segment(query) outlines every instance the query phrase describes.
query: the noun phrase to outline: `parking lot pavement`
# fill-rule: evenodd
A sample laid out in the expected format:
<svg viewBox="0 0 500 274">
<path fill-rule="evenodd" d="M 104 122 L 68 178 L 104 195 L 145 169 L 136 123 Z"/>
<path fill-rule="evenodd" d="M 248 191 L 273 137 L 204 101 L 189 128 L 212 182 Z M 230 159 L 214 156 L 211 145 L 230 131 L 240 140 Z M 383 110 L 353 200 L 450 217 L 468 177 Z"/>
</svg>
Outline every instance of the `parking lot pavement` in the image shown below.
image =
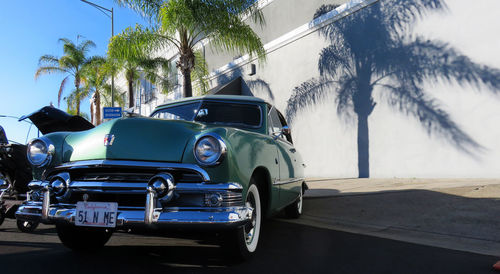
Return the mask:
<svg viewBox="0 0 500 274">
<path fill-rule="evenodd" d="M 97 274 L 103 273 L 171 273 L 360 273 L 494 273 L 492 266 L 496 261 L 496 257 L 408 243 L 375 237 L 331 230 L 284 222 L 280 219 L 272 219 L 265 223 L 258 253 L 249 261 L 242 263 L 236 263 L 228 258 L 217 245 L 209 241 L 200 241 L 147 236 L 124 233 L 116 233 L 111 240 L 101 251 L 89 254 L 75 253 L 65 248 L 60 244 L 52 227 L 41 225 L 34 234 L 25 234 L 17 231 L 14 221 L 8 220 L 0 228 L 0 273 L 46 273 L 50 274 L 73 273 Z"/>
<path fill-rule="evenodd" d="M 496 256 L 500 257 L 500 217 L 500 179 L 357 179 L 331 180 L 317 179 L 308 181 L 309 189 L 305 194 L 304 213 L 301 219 L 291 222 L 324 228 L 344 231 L 433 246 Z"/>
</svg>

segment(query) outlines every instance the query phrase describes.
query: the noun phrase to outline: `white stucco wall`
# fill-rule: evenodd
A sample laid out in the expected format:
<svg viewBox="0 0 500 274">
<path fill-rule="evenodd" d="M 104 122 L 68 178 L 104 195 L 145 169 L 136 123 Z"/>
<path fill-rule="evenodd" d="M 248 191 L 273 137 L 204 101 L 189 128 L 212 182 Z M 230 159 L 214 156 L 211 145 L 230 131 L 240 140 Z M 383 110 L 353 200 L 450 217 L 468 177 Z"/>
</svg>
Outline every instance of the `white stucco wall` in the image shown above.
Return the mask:
<svg viewBox="0 0 500 274">
<path fill-rule="evenodd" d="M 471 154 L 464 153 L 447 139 L 433 132 L 429 135 L 426 128 L 414 116 L 407 116 L 389 106 L 380 96 L 386 92 L 382 87 L 374 87 L 373 96 L 377 104 L 369 119 L 370 151 L 370 177 L 500 177 L 500 91 L 492 90 L 482 84 L 478 87 L 468 84 L 461 84 L 438 77 L 437 82 L 425 78 L 421 86 L 429 98 L 433 98 L 440 108 L 446 111 L 453 122 L 482 147 L 473 149 Z M 471 2 L 464 0 L 442 0 L 446 7 L 443 11 L 430 10 L 410 26 L 403 34 L 409 44 L 417 38 L 444 43 L 478 64 L 500 69 L 500 2 L 496 0 L 483 0 Z M 355 122 L 346 123 L 336 114 L 335 90 L 320 102 L 299 111 L 292 125 L 292 131 L 295 144 L 307 164 L 306 177 L 334 177 L 341 178 L 358 176 L 357 147 L 357 130 Z M 287 102 L 296 87 L 309 79 L 319 77 L 318 62 L 320 51 L 329 44 L 316 31 L 268 53 L 266 64 L 257 67 L 257 74 L 253 76 L 245 75 L 246 61 L 234 66 L 239 67 L 246 83 L 259 80 L 268 84 L 271 95 L 264 89 L 257 87 L 251 90 L 253 94 L 274 103 L 281 112 L 286 112 Z M 383 0 L 372 3 L 378 6 Z M 225 76 L 233 73 L 224 71 Z M 362 42 L 370 45 L 370 40 Z"/>
<path fill-rule="evenodd" d="M 476 150 L 475 155 L 469 155 L 460 151 L 439 136 L 429 136 L 416 119 L 404 116 L 394 111 L 384 104 L 378 104 L 370 118 L 370 145 L 372 177 L 500 177 L 500 93 L 483 86 L 477 87 L 448 82 L 442 79 L 437 84 L 426 80 L 424 87 L 428 94 L 437 99 L 439 103 L 459 126 L 484 148 Z M 438 40 L 446 43 L 477 63 L 500 69 L 500 2 L 495 0 L 481 0 L 472 2 L 463 0 L 447 0 L 447 12 L 431 12 L 415 23 L 414 35 L 420 35 L 430 40 Z"/>
</svg>

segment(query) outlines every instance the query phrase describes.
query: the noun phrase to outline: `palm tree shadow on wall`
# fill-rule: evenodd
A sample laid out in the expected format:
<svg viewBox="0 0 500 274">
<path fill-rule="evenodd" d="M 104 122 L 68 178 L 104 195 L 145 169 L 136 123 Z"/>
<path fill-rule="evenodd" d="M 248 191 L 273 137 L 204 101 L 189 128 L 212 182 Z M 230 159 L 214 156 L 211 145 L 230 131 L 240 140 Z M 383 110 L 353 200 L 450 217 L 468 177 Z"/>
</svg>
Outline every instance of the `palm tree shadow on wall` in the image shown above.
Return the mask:
<svg viewBox="0 0 500 274">
<path fill-rule="evenodd" d="M 425 81 L 437 81 L 442 79 L 462 85 L 471 85 L 478 88 L 483 85 L 497 94 L 500 89 L 500 70 L 476 63 L 446 43 L 407 35 L 411 30 L 415 20 L 422 17 L 429 11 L 445 12 L 447 8 L 443 0 L 381 0 L 319 30 L 319 35 L 327 40 L 329 45 L 321 50 L 318 63 L 320 76 L 309 80 L 294 88 L 285 114 L 290 122 L 299 111 L 323 101 L 330 93 L 334 93 L 337 113 L 344 121 L 357 122 L 358 169 L 360 178 L 368 178 L 370 174 L 369 161 L 369 135 L 368 118 L 377 104 L 372 95 L 374 87 L 378 86 L 382 99 L 399 112 L 417 118 L 429 135 L 442 137 L 459 150 L 473 157 L 485 149 L 458 126 L 446 111 L 422 88 Z M 334 5 L 323 5 L 314 14 L 315 19 L 335 9 Z"/>
</svg>

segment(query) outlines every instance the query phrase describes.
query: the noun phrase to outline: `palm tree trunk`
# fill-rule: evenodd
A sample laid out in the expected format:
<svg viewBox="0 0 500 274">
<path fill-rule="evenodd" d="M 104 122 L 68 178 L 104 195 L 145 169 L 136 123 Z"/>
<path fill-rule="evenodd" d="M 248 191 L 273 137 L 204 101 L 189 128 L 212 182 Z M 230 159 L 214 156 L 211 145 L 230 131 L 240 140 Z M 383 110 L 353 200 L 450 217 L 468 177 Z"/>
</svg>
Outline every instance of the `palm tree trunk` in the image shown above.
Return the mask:
<svg viewBox="0 0 500 274">
<path fill-rule="evenodd" d="M 191 74 L 191 70 L 187 69 L 182 71 L 183 77 L 183 97 L 192 97 L 192 91 Z"/>
<path fill-rule="evenodd" d="M 90 111 L 91 121 L 90 121 L 94 126 L 95 124 L 94 109 L 94 104 L 95 106 L 94 102 L 91 102 L 90 105 Z"/>
<path fill-rule="evenodd" d="M 80 114 L 80 102 L 79 98 L 77 98 L 75 104 L 76 102 L 76 115 L 79 116 Z"/>
<path fill-rule="evenodd" d="M 129 108 L 135 107 L 134 106 L 134 102 L 133 85 L 133 80 L 129 80 L 128 82 L 128 86 L 129 102 Z"/>
<path fill-rule="evenodd" d="M 75 97 L 76 103 L 76 115 L 80 116 L 80 94 L 79 90 L 80 82 L 80 78 L 77 73 L 77 75 L 75 77 L 74 83 L 76 91 L 76 95 Z"/>
<path fill-rule="evenodd" d="M 100 98 L 100 94 L 98 90 L 96 88 L 95 95 L 95 114 L 96 112 L 95 117 L 96 125 L 99 125 L 101 122 L 101 111 Z"/>
<path fill-rule="evenodd" d="M 368 115 L 362 114 L 358 114 L 358 129 L 357 133 L 358 133 L 357 139 L 358 157 L 358 172 L 359 178 L 369 178 L 370 174 L 369 161 L 369 140 L 368 119 Z"/>
</svg>

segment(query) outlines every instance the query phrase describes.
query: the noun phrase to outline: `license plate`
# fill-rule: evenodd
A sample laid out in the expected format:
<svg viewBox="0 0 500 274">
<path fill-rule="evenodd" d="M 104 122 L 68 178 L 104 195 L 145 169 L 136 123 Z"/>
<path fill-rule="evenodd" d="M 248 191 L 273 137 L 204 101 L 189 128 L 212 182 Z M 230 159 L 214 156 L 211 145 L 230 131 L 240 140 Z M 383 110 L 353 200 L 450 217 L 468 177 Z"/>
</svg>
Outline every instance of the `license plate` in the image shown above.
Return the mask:
<svg viewBox="0 0 500 274">
<path fill-rule="evenodd" d="M 117 211 L 118 204 L 109 202 L 77 202 L 76 210 L 75 223 L 76 226 L 106 227 L 116 227 Z"/>
</svg>

